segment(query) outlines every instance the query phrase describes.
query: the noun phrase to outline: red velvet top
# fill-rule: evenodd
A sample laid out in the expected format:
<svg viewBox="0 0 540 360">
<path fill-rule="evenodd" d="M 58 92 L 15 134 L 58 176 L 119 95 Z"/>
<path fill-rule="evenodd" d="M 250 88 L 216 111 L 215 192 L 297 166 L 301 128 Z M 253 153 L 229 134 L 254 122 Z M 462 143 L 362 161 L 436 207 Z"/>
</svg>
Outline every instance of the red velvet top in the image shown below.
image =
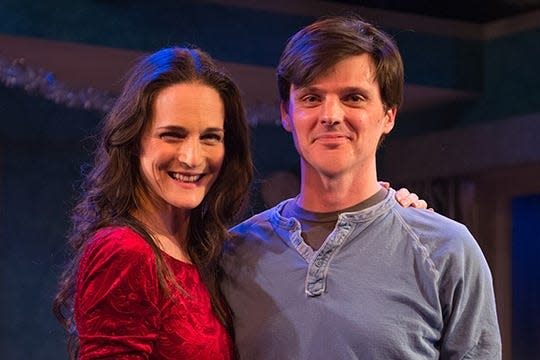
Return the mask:
<svg viewBox="0 0 540 360">
<path fill-rule="evenodd" d="M 78 274 L 75 301 L 75 319 L 80 341 L 80 360 L 103 358 L 124 359 L 198 359 L 231 360 L 231 341 L 224 328 L 219 322 L 212 311 L 209 293 L 200 278 L 195 266 L 175 259 L 162 252 L 164 258 L 169 264 L 179 284 L 190 296 L 184 295 L 174 288 L 170 289 L 171 297 L 166 296 L 158 284 L 155 257 L 149 244 L 132 229 L 116 227 L 100 230 L 94 237 L 82 257 Z"/>
</svg>

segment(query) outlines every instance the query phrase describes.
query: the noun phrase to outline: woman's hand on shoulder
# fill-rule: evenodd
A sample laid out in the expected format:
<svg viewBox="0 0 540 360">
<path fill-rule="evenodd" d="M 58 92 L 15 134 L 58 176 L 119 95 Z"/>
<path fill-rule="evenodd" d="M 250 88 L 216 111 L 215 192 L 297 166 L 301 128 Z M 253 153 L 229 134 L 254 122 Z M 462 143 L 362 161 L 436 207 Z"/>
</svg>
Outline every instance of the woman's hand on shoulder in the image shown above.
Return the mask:
<svg viewBox="0 0 540 360">
<path fill-rule="evenodd" d="M 422 199 L 420 199 L 416 193 L 411 193 L 407 188 L 402 188 L 398 190 L 397 189 L 395 197 L 398 202 L 401 206 L 405 208 L 410 207 L 421 209 L 427 209 L 433 211 L 432 207 L 428 209 L 428 205 L 426 201 Z M 388 182 L 380 181 L 379 184 L 386 189 L 390 189 L 390 183 Z"/>
</svg>

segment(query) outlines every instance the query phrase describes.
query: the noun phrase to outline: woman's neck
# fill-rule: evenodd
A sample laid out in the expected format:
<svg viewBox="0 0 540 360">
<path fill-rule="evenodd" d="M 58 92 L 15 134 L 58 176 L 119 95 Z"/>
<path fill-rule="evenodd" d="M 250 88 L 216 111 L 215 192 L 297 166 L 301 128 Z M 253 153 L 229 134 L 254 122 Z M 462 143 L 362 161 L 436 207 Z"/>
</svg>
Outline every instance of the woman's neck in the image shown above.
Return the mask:
<svg viewBox="0 0 540 360">
<path fill-rule="evenodd" d="M 144 201 L 137 210 L 134 211 L 133 216 L 138 220 L 143 223 L 150 233 L 156 244 L 160 249 L 172 257 L 185 262 L 191 262 L 187 249 L 188 239 L 188 232 L 190 217 L 190 211 L 183 209 L 175 208 L 167 204 L 162 205 L 158 205 L 150 201 Z"/>
</svg>

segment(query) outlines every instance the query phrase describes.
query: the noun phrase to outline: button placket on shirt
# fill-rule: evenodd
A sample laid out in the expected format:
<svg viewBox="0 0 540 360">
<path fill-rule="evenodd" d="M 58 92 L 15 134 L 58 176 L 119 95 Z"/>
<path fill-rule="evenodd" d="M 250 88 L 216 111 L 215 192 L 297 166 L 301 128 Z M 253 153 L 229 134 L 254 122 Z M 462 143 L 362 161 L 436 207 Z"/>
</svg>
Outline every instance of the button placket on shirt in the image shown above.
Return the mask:
<svg viewBox="0 0 540 360">
<path fill-rule="evenodd" d="M 300 224 L 297 220 L 293 220 L 290 224 L 289 237 L 291 243 L 295 248 L 300 255 L 309 263 L 312 259 L 314 255 L 313 249 L 304 242 L 301 233 L 301 228 Z"/>
<path fill-rule="evenodd" d="M 314 254 L 314 258 L 309 265 L 306 281 L 306 287 L 305 291 L 308 296 L 319 296 L 325 291 L 326 285 L 326 277 L 328 268 L 333 254 L 336 252 L 347 236 L 352 226 L 345 221 L 339 219 L 336 228 L 329 236 L 329 237 L 323 244 L 319 251 Z"/>
</svg>

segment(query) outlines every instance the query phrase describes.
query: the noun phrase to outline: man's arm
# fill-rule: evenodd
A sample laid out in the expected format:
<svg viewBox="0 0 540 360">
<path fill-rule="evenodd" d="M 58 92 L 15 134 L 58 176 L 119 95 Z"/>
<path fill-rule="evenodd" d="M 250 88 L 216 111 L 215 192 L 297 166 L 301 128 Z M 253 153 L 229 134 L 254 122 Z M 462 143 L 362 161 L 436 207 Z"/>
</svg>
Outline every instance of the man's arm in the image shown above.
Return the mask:
<svg viewBox="0 0 540 360">
<path fill-rule="evenodd" d="M 441 359 L 461 359 L 492 360 L 501 358 L 501 340 L 497 318 L 492 279 L 488 265 L 479 247 L 473 237 L 467 232 L 468 237 L 460 248 L 448 259 L 448 263 L 440 280 L 440 291 L 444 322 L 444 327 L 440 349 Z"/>
</svg>

